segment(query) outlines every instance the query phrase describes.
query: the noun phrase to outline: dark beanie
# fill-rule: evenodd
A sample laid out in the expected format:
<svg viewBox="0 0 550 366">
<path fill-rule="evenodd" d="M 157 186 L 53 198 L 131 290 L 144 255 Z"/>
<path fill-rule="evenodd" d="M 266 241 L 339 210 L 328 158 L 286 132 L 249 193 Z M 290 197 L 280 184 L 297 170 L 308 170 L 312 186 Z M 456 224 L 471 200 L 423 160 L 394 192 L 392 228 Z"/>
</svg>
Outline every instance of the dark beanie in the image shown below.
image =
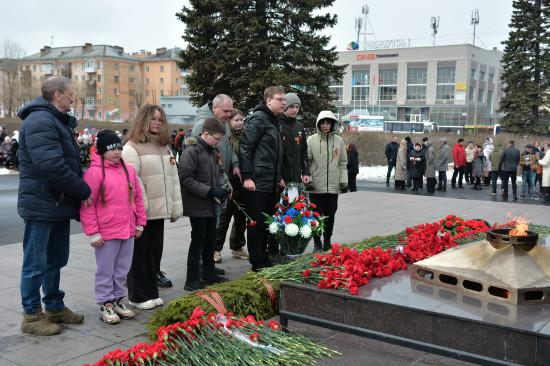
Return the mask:
<svg viewBox="0 0 550 366">
<path fill-rule="evenodd" d="M 421 139 L 423 140 L 421 141 L 425 142 L 429 140 L 429 138 L 427 137 L 425 137 Z"/>
<path fill-rule="evenodd" d="M 463 138 L 459 138 L 458 141 L 458 143 L 462 142 L 465 140 Z"/>
<path fill-rule="evenodd" d="M 114 131 L 108 130 L 101 130 L 97 135 L 97 151 L 100 156 L 106 152 L 112 149 L 117 148 L 121 148 L 123 147 L 120 139 Z"/>
<path fill-rule="evenodd" d="M 411 142 L 412 141 L 410 137 L 408 136 L 406 138 L 405 136 L 405 140 L 408 142 Z"/>
</svg>

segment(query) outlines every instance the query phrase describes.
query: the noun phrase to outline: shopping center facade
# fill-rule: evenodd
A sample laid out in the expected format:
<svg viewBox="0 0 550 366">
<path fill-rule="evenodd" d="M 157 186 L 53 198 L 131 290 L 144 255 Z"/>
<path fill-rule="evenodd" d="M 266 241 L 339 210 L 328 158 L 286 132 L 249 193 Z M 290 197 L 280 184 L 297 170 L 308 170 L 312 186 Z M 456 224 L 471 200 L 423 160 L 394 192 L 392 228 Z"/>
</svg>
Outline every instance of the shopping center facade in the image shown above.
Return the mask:
<svg viewBox="0 0 550 366">
<path fill-rule="evenodd" d="M 502 115 L 498 112 L 500 99 L 503 95 L 500 77 L 502 73 L 501 59 L 504 53 L 495 49 L 488 50 L 468 44 L 457 45 L 349 51 L 339 53 L 338 64 L 347 65 L 343 79 L 331 81 L 331 88 L 337 98 L 334 103 L 342 120 L 354 114 L 367 114 L 373 116 L 384 116 L 385 121 L 428 121 L 435 122 L 440 126 L 488 125 L 498 124 Z"/>
</svg>

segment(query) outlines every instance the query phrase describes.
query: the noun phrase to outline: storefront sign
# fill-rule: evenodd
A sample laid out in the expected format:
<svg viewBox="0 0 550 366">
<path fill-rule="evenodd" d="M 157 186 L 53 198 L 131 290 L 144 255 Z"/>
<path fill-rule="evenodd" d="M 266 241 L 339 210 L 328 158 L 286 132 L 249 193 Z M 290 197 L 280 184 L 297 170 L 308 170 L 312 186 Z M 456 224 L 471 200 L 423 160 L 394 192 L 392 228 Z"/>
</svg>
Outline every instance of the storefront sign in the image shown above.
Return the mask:
<svg viewBox="0 0 550 366">
<path fill-rule="evenodd" d="M 466 88 L 466 83 L 457 83 L 456 86 L 456 90 L 465 91 L 467 87 Z"/>
<path fill-rule="evenodd" d="M 393 54 L 357 54 L 357 60 L 373 60 L 377 58 L 384 58 L 393 57 L 397 57 L 400 55 L 397 53 Z"/>
</svg>

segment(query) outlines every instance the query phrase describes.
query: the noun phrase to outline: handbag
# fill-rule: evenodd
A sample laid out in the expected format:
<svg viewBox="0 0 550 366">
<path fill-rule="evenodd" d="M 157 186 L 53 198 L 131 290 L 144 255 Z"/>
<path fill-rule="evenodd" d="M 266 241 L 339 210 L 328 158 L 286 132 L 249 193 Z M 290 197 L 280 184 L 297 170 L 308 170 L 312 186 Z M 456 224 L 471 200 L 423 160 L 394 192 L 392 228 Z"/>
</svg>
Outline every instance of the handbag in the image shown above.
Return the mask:
<svg viewBox="0 0 550 366">
<path fill-rule="evenodd" d="M 536 174 L 540 174 L 538 175 L 542 174 L 542 166 L 540 165 L 538 165 L 536 172 Z"/>
</svg>

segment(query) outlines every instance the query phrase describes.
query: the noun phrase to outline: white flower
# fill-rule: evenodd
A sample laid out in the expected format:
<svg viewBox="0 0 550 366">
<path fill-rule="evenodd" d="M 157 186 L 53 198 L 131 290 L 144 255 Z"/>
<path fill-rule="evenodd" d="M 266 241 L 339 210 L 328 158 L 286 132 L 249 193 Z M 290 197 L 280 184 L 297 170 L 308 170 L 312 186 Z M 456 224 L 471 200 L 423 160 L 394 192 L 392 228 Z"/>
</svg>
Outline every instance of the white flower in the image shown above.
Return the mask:
<svg viewBox="0 0 550 366">
<path fill-rule="evenodd" d="M 279 224 L 275 221 L 269 225 L 269 232 L 272 234 L 276 234 L 278 232 L 279 228 Z"/>
<path fill-rule="evenodd" d="M 293 237 L 297 235 L 299 233 L 299 229 L 297 225 L 292 223 L 285 225 L 285 233 L 289 236 Z"/>
<path fill-rule="evenodd" d="M 300 233 L 303 238 L 310 238 L 312 234 L 312 230 L 310 226 L 306 225 L 300 228 Z"/>
<path fill-rule="evenodd" d="M 404 247 L 402 245 L 398 245 L 397 247 L 396 245 L 395 251 L 396 253 L 403 254 L 404 250 Z"/>
</svg>

